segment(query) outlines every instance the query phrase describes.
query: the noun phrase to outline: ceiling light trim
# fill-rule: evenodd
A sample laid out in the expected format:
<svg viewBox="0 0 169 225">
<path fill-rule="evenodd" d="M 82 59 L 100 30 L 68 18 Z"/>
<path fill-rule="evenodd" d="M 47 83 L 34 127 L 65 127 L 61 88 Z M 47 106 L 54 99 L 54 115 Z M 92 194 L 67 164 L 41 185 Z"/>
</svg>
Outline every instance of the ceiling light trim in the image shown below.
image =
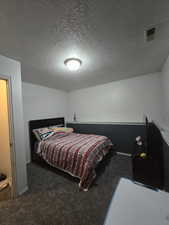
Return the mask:
<svg viewBox="0 0 169 225">
<path fill-rule="evenodd" d="M 65 66 L 71 71 L 75 71 L 79 70 L 82 64 L 82 61 L 78 58 L 67 58 L 64 62 Z"/>
</svg>

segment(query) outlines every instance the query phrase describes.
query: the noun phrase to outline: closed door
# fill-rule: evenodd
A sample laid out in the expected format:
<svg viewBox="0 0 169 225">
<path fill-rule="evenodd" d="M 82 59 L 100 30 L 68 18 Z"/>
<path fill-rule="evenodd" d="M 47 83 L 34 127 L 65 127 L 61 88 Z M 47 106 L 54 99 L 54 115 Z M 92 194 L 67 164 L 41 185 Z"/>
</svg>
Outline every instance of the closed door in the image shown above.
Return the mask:
<svg viewBox="0 0 169 225">
<path fill-rule="evenodd" d="M 12 185 L 12 175 L 11 158 L 10 139 L 9 118 L 8 103 L 8 88 L 7 81 L 5 80 L 0 80 L 0 173 L 4 173 L 6 175 L 9 182 L 10 186 Z"/>
</svg>

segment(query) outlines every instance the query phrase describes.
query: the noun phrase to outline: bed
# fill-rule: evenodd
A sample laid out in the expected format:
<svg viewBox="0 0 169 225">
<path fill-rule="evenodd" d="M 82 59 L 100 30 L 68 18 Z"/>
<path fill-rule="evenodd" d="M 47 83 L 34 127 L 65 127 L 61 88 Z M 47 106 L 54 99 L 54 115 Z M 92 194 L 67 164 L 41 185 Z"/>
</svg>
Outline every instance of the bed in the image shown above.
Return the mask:
<svg viewBox="0 0 169 225">
<path fill-rule="evenodd" d="M 35 129 L 57 125 L 61 127 L 65 126 L 64 118 L 53 118 L 55 119 L 35 120 L 29 122 L 30 141 L 31 147 L 31 156 L 33 162 L 44 162 L 51 166 L 59 169 L 71 175 L 80 179 L 79 188 L 85 191 L 88 190 L 96 176 L 96 172 L 95 171 L 96 167 L 106 154 L 111 151 L 112 147 L 112 143 L 107 137 L 98 135 L 91 134 L 69 133 L 56 133 L 47 139 L 38 142 L 33 132 Z"/>
</svg>

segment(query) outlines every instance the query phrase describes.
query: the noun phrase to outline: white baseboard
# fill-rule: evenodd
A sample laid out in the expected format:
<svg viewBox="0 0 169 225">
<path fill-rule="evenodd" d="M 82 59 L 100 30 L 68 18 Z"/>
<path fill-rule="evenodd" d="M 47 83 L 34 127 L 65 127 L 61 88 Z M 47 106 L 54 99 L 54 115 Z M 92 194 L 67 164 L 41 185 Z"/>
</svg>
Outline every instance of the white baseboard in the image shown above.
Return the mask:
<svg viewBox="0 0 169 225">
<path fill-rule="evenodd" d="M 28 189 L 28 186 L 26 186 L 19 192 L 19 196 L 20 195 L 24 194 Z"/>
<path fill-rule="evenodd" d="M 121 155 L 125 156 L 130 157 L 133 155 L 131 154 L 121 152 L 117 152 L 116 151 L 117 155 Z"/>
<path fill-rule="evenodd" d="M 26 164 L 32 163 L 31 162 L 31 158 L 30 158 L 26 160 Z"/>
</svg>

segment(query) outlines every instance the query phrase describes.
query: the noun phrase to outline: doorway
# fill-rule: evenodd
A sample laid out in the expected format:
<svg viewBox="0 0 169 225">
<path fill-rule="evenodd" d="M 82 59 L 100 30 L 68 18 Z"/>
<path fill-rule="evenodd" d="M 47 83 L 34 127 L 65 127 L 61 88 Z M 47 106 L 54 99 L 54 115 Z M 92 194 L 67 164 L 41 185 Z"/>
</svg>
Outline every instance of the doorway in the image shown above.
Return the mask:
<svg viewBox="0 0 169 225">
<path fill-rule="evenodd" d="M 14 161 L 14 155 L 12 141 L 12 123 L 11 110 L 10 93 L 9 88 L 10 90 L 9 81 L 10 80 L 1 79 L 0 77 L 0 201 L 5 200 L 7 200 L 13 198 L 15 194 L 15 190 Z"/>
</svg>

